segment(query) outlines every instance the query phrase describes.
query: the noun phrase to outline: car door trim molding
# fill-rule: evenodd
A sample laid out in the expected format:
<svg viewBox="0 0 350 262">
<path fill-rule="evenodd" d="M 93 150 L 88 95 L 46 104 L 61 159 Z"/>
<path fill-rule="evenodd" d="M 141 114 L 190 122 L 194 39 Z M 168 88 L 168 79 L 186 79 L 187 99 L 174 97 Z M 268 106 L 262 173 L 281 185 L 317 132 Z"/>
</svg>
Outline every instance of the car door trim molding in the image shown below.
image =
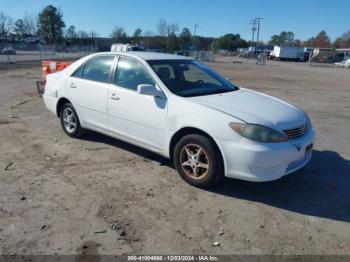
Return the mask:
<svg viewBox="0 0 350 262">
<path fill-rule="evenodd" d="M 101 113 L 102 113 L 106 114 L 107 112 L 106 110 L 106 112 L 99 110 L 93 108 L 82 104 L 79 104 L 79 106 L 87 109 Z"/>
<path fill-rule="evenodd" d="M 137 124 L 141 126 L 143 126 L 151 128 L 155 130 L 161 131 L 165 129 L 163 129 L 154 127 L 154 126 L 149 125 L 142 123 L 136 121 L 121 117 L 117 115 L 111 113 L 107 113 L 110 115 L 117 118 L 131 122 Z"/>
</svg>

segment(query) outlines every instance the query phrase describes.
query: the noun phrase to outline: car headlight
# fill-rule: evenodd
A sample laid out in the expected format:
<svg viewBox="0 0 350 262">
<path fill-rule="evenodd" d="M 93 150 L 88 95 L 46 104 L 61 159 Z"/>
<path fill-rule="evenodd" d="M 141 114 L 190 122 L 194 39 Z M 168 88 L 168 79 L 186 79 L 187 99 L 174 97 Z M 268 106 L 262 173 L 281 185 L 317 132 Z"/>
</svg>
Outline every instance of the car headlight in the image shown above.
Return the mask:
<svg viewBox="0 0 350 262">
<path fill-rule="evenodd" d="M 230 123 L 230 127 L 236 132 L 242 136 L 248 139 L 259 142 L 272 143 L 280 142 L 284 142 L 288 140 L 288 137 L 284 134 L 280 132 L 267 127 L 262 126 L 253 124 L 252 124 Z"/>
<path fill-rule="evenodd" d="M 312 124 L 310 119 L 306 113 L 305 116 L 306 114 L 307 124 L 309 128 L 312 128 Z"/>
</svg>

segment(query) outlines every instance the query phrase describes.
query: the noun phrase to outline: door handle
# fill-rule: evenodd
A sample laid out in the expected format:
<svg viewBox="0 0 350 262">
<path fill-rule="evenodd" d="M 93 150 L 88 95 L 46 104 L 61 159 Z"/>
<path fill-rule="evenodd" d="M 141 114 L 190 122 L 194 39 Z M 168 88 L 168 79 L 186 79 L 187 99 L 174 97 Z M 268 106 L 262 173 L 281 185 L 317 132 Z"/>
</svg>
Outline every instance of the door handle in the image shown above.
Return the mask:
<svg viewBox="0 0 350 262">
<path fill-rule="evenodd" d="M 69 86 L 71 88 L 76 88 L 76 85 L 74 83 L 70 83 Z"/>
<path fill-rule="evenodd" d="M 112 93 L 110 98 L 113 100 L 120 100 L 119 96 L 118 98 L 116 94 L 117 93 Z"/>
</svg>

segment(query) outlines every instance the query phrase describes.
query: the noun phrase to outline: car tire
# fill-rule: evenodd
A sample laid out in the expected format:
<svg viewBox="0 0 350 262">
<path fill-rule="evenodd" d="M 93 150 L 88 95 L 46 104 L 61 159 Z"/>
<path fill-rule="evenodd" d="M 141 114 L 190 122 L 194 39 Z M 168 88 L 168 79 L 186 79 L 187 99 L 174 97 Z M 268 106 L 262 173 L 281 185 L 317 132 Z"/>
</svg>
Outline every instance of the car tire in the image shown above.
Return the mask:
<svg viewBox="0 0 350 262">
<path fill-rule="evenodd" d="M 71 103 L 65 103 L 61 108 L 60 113 L 60 117 L 61 125 L 65 133 L 69 136 L 75 138 L 82 136 L 86 131 L 86 130 L 81 127 L 77 112 L 76 114 L 76 111 Z"/>
<path fill-rule="evenodd" d="M 191 134 L 183 137 L 178 141 L 174 149 L 173 156 L 174 164 L 181 177 L 188 183 L 196 187 L 205 188 L 211 187 L 221 180 L 224 175 L 224 167 L 222 157 L 220 152 L 214 141 L 205 136 L 196 134 Z"/>
</svg>

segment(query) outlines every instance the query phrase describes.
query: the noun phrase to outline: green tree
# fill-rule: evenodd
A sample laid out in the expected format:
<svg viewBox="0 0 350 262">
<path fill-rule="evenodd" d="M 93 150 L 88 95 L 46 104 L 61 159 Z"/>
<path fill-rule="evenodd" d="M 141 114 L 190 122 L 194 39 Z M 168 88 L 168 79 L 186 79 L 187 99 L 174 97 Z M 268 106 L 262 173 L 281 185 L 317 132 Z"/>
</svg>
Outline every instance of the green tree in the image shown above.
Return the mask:
<svg viewBox="0 0 350 262">
<path fill-rule="evenodd" d="M 270 40 L 269 43 L 271 45 L 281 46 L 282 45 L 282 41 L 281 40 L 280 35 L 273 35 Z"/>
<path fill-rule="evenodd" d="M 142 30 L 139 28 L 137 28 L 134 32 L 132 39 L 134 43 L 140 44 L 139 43 L 141 39 L 142 34 Z"/>
<path fill-rule="evenodd" d="M 216 40 L 212 42 L 210 46 L 211 51 L 215 54 L 217 54 L 219 50 L 219 45 L 217 40 Z"/>
<path fill-rule="evenodd" d="M 216 40 L 212 37 L 204 37 L 196 35 L 193 39 L 194 44 L 196 49 L 199 50 L 205 51 L 206 50 L 211 50 L 211 43 Z"/>
<path fill-rule="evenodd" d="M 295 34 L 293 32 L 289 31 L 287 32 L 285 31 L 281 33 L 282 38 L 285 40 L 285 45 L 292 46 L 294 45 L 294 40 Z"/>
<path fill-rule="evenodd" d="M 223 49 L 231 51 L 236 51 L 238 47 L 239 48 L 247 47 L 248 45 L 246 41 L 241 38 L 239 34 L 227 34 L 217 39 L 217 43 L 216 44 L 218 49 Z"/>
<path fill-rule="evenodd" d="M 191 46 L 192 40 L 192 35 L 189 29 L 185 27 L 185 28 L 182 29 L 182 31 L 179 36 L 179 40 L 180 48 L 183 49 L 187 49 Z"/>
<path fill-rule="evenodd" d="M 139 28 L 137 28 L 134 32 L 133 36 L 134 38 L 138 38 L 141 37 L 142 34 L 142 30 Z"/>
<path fill-rule="evenodd" d="M 302 45 L 302 41 L 298 39 L 295 39 L 293 43 L 293 46 L 300 47 L 304 46 Z"/>
<path fill-rule="evenodd" d="M 68 29 L 65 36 L 67 39 L 73 39 L 77 38 L 77 34 L 75 30 L 75 26 L 71 25 Z"/>
<path fill-rule="evenodd" d="M 179 43 L 178 38 L 175 33 L 174 34 L 173 32 L 169 34 L 167 38 L 166 47 L 168 51 L 173 52 L 177 50 L 179 50 Z"/>
<path fill-rule="evenodd" d="M 294 39 L 295 36 L 293 32 L 289 31 L 283 31 L 278 35 L 273 35 L 270 40 L 269 43 L 270 45 L 285 46 L 293 46 L 299 44 L 299 42 L 296 42 Z"/>
<path fill-rule="evenodd" d="M 45 39 L 47 43 L 51 44 L 59 42 L 63 39 L 63 29 L 65 26 L 65 24 L 62 18 L 63 16 L 61 12 L 55 7 L 51 5 L 49 5 L 43 9 L 39 14 L 38 21 L 38 35 Z"/>
<path fill-rule="evenodd" d="M 22 19 L 19 19 L 15 22 L 14 27 L 14 31 L 17 36 L 24 36 L 26 33 L 24 23 Z"/>
<path fill-rule="evenodd" d="M 111 38 L 112 38 L 114 42 L 123 43 L 127 43 L 129 40 L 128 36 L 125 31 L 123 27 L 117 26 L 113 29 L 113 30 L 111 34 Z"/>
</svg>

